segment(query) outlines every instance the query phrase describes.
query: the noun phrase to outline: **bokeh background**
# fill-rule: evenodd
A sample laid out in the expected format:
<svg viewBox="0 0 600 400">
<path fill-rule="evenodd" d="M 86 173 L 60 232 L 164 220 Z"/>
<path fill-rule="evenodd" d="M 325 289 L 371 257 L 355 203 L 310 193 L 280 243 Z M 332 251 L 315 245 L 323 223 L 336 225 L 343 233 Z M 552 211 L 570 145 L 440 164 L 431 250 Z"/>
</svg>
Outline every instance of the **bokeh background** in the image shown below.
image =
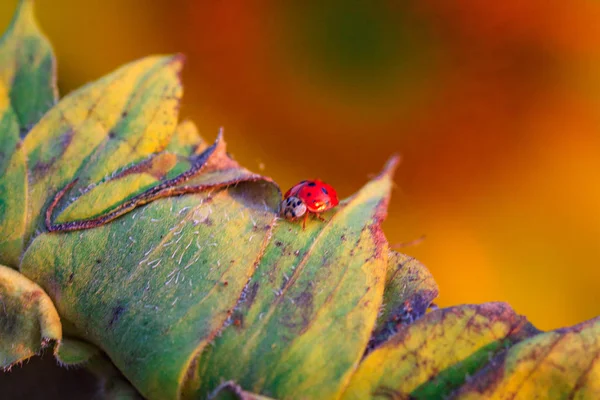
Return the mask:
<svg viewBox="0 0 600 400">
<path fill-rule="evenodd" d="M 403 154 L 385 230 L 391 244 L 400 244 L 427 235 L 421 244 L 400 249 L 426 263 L 441 287 L 439 306 L 499 300 L 508 301 L 519 313 L 526 314 L 539 329 L 554 329 L 600 315 L 600 12 L 600 2 L 589 0 L 518 0 L 490 1 L 468 0 L 283 1 L 143 0 L 36 0 L 39 23 L 53 42 L 58 59 L 60 91 L 64 94 L 106 74 L 123 64 L 149 54 L 182 52 L 188 57 L 183 76 L 185 92 L 181 115 L 194 120 L 207 140 L 213 140 L 219 127 L 224 126 L 230 150 L 243 165 L 275 178 L 284 189 L 302 179 L 319 177 L 334 185 L 343 198 L 353 193 L 395 152 Z M 0 25 L 4 30 L 18 1 L 0 1 Z"/>
</svg>

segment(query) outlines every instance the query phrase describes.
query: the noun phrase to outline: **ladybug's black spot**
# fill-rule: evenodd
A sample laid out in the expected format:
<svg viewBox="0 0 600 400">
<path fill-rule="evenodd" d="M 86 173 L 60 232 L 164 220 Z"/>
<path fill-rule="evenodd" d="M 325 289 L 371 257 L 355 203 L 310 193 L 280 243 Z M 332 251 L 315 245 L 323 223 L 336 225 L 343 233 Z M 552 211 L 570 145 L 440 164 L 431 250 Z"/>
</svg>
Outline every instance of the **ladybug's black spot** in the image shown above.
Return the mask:
<svg viewBox="0 0 600 400">
<path fill-rule="evenodd" d="M 306 194 L 307 198 L 308 197 L 312 196 L 312 194 L 313 193 L 309 192 L 307 193 Z"/>
<path fill-rule="evenodd" d="M 314 182 L 309 182 L 307 185 L 307 186 L 312 187 L 316 186 L 316 183 Z"/>
<path fill-rule="evenodd" d="M 297 207 L 301 205 L 301 201 L 299 199 L 294 206 Z"/>
<path fill-rule="evenodd" d="M 328 192 L 325 187 L 321 187 L 322 192 L 326 195 L 328 195 Z"/>
</svg>

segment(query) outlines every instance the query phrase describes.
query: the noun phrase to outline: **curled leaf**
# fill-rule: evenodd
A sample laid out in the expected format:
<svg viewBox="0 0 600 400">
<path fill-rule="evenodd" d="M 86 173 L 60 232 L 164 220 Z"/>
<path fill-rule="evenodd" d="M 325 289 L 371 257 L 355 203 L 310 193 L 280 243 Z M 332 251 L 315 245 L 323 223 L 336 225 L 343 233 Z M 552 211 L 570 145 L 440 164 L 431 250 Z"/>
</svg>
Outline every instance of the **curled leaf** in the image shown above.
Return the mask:
<svg viewBox="0 0 600 400">
<path fill-rule="evenodd" d="M 242 168 L 226 154 L 225 144 L 221 132 L 215 143 L 200 154 L 181 159 L 172 153 L 160 153 L 122 171 L 73 201 L 58 218 L 58 223 L 52 223 L 52 215 L 56 206 L 76 182 L 75 180 L 58 193 L 46 211 L 46 226 L 49 231 L 68 231 L 88 229 L 105 224 L 127 213 L 136 208 L 160 198 L 217 189 L 244 182 L 261 181 L 270 181 L 270 179 L 252 173 Z"/>
<path fill-rule="evenodd" d="M 60 341 L 62 336 L 62 329 L 59 316 L 52 302 L 45 292 L 36 284 L 18 272 L 4 266 L 0 265 L 0 368 L 9 368 L 15 363 L 20 362 L 38 353 L 44 348 Z"/>
</svg>

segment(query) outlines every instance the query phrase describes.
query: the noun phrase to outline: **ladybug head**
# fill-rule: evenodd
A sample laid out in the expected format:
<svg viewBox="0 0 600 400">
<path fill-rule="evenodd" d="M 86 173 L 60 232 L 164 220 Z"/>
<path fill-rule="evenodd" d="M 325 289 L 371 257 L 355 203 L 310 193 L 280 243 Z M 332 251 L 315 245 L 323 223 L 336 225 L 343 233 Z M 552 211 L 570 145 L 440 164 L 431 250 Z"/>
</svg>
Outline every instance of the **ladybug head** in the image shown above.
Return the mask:
<svg viewBox="0 0 600 400">
<path fill-rule="evenodd" d="M 292 219 L 297 218 L 305 214 L 307 210 L 305 203 L 300 199 L 294 196 L 286 197 L 282 202 L 280 206 L 280 211 L 281 215 L 288 219 Z"/>
</svg>

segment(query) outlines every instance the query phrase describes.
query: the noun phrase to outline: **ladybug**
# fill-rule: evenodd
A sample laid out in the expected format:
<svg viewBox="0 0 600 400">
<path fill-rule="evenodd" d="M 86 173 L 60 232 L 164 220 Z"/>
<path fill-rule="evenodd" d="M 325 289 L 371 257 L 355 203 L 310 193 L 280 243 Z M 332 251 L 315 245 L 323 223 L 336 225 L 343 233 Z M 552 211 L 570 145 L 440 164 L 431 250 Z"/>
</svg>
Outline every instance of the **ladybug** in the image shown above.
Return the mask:
<svg viewBox="0 0 600 400">
<path fill-rule="evenodd" d="M 311 213 L 321 220 L 325 221 L 319 214 L 328 210 L 338 205 L 339 201 L 335 189 L 331 186 L 319 180 L 303 180 L 294 186 L 286 192 L 280 207 L 281 215 L 290 220 L 294 220 L 300 217 L 304 216 L 303 223 L 304 230 L 308 215 Z"/>
</svg>

